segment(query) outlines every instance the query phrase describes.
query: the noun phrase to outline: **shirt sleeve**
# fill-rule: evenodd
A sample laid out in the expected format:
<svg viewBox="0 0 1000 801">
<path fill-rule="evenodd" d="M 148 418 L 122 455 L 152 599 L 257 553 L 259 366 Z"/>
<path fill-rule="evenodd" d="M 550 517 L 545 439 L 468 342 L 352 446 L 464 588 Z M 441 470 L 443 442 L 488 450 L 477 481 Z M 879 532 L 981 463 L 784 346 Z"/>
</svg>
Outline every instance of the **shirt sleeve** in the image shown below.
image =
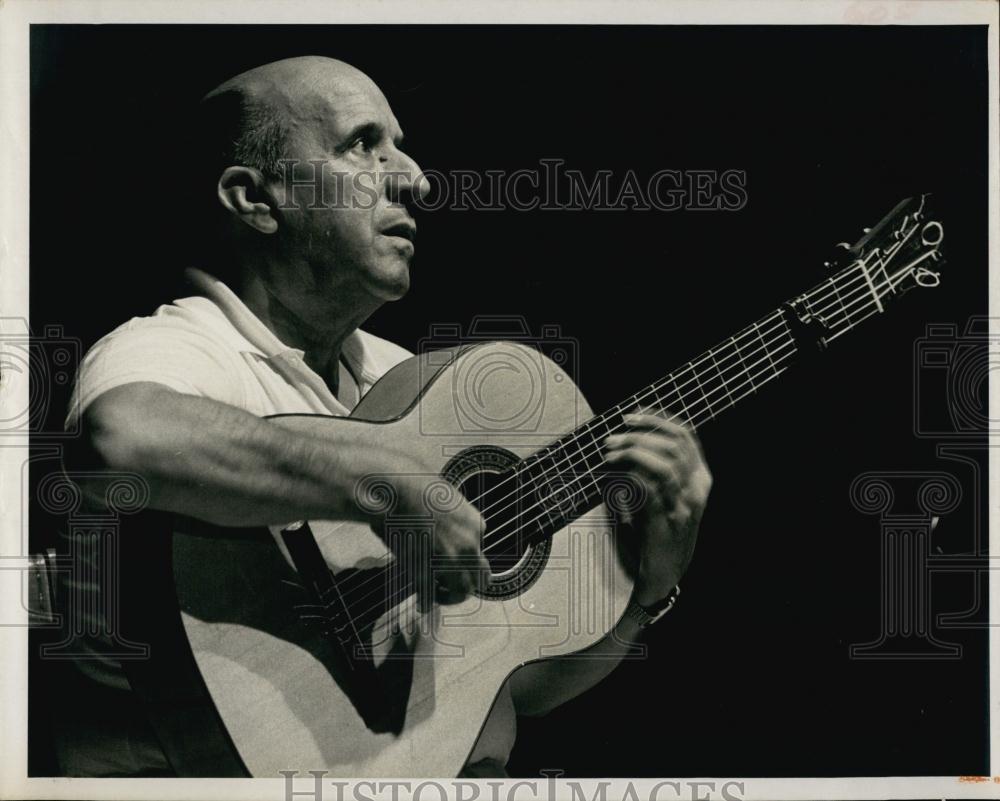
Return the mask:
<svg viewBox="0 0 1000 801">
<path fill-rule="evenodd" d="M 138 382 L 158 383 L 182 393 L 209 398 L 236 406 L 242 406 L 244 402 L 240 368 L 242 356 L 239 352 L 206 332 L 164 323 L 155 318 L 136 318 L 100 340 L 88 351 L 79 368 L 66 419 L 66 430 L 75 430 L 84 411 L 97 397 L 115 387 Z"/>
</svg>

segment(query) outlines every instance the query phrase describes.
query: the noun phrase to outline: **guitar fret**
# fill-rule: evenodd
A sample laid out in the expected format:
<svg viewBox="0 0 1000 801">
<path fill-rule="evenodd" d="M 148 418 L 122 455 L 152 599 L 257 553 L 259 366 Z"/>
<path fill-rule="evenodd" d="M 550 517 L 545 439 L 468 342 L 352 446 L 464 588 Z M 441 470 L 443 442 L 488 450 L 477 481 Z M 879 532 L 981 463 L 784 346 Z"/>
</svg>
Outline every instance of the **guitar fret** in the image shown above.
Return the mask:
<svg viewBox="0 0 1000 801">
<path fill-rule="evenodd" d="M 880 267 L 885 278 L 885 283 L 888 288 L 888 291 L 895 295 L 897 293 L 891 277 L 888 272 L 887 267 L 889 259 L 887 258 L 878 258 L 878 266 Z M 885 292 L 880 295 L 884 297 Z"/>
<path fill-rule="evenodd" d="M 880 296 L 876 290 L 873 283 L 864 260 L 860 258 L 857 262 L 857 266 L 861 271 L 863 277 L 867 284 L 869 291 L 872 295 L 876 306 L 879 312 L 884 312 L 884 307 L 882 306 Z"/>
<path fill-rule="evenodd" d="M 667 376 L 664 380 L 660 382 L 661 387 L 664 391 L 662 394 L 660 404 L 663 411 L 669 416 L 680 416 L 680 411 L 679 407 L 683 405 L 682 399 L 672 376 Z M 671 383 L 673 388 L 669 389 L 667 381 Z"/>
<path fill-rule="evenodd" d="M 658 412 L 668 416 L 672 416 L 672 412 L 671 407 L 666 396 L 662 395 L 659 388 L 654 386 L 653 393 L 654 401 L 654 405 Z"/>
<path fill-rule="evenodd" d="M 678 401 L 682 409 L 684 422 L 690 422 L 691 418 L 690 412 L 688 407 L 677 383 L 677 379 L 676 374 L 671 374 L 668 379 L 673 383 L 674 391 L 678 398 Z"/>
<path fill-rule="evenodd" d="M 853 322 L 851 313 L 847 309 L 841 296 L 839 287 L 836 280 L 832 277 L 827 280 L 833 290 L 841 309 L 841 312 L 848 326 L 853 326 Z"/>
<path fill-rule="evenodd" d="M 729 382 L 726 378 L 715 357 L 715 352 L 711 349 L 709 349 L 708 354 L 720 378 L 721 384 L 725 392 L 729 402 L 730 408 L 734 403 L 729 387 Z M 735 345 L 735 339 L 730 338 L 729 342 L 733 345 Z"/>
<path fill-rule="evenodd" d="M 703 386 L 698 372 L 694 370 L 693 365 L 689 362 L 688 367 L 693 376 L 699 392 L 701 393 L 701 401 L 707 405 L 709 416 L 713 419 L 715 417 L 711 402 L 709 401 L 708 396 Z"/>
<path fill-rule="evenodd" d="M 755 322 L 753 326 L 766 356 L 775 375 L 779 374 L 771 356 L 771 353 L 766 343 L 760 330 L 759 323 Z"/>
<path fill-rule="evenodd" d="M 757 392 L 757 387 L 743 354 L 742 347 L 738 345 L 736 338 L 732 339 L 736 354 L 742 366 L 742 371 L 750 383 L 753 392 Z M 731 402 L 735 405 L 735 401 Z"/>
<path fill-rule="evenodd" d="M 593 470 L 602 463 L 601 452 L 601 448 L 593 433 L 592 429 L 588 429 L 587 434 L 589 441 L 586 447 L 586 453 L 578 444 L 578 448 L 583 456 L 584 470 L 583 477 L 589 478 L 593 487 L 597 488 L 597 480 Z M 591 466 L 591 460 L 596 457 L 597 464 Z"/>
</svg>

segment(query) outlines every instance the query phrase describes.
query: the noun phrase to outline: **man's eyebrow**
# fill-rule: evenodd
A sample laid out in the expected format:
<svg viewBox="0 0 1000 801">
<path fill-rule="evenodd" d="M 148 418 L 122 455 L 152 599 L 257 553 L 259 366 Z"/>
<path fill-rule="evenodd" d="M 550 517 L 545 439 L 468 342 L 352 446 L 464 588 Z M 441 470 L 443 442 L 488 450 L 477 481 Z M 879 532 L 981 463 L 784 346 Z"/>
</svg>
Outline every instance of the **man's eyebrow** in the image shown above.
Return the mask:
<svg viewBox="0 0 1000 801">
<path fill-rule="evenodd" d="M 342 143 L 341 147 L 346 147 L 351 143 L 360 138 L 371 140 L 377 139 L 381 137 L 383 133 L 383 129 L 381 125 L 376 122 L 365 122 L 357 125 L 350 129 L 340 140 Z"/>
<path fill-rule="evenodd" d="M 370 141 L 379 141 L 385 134 L 385 129 L 379 122 L 366 122 L 354 126 L 341 140 L 342 143 L 341 148 L 346 148 L 353 142 L 360 138 L 366 139 Z M 400 146 L 403 140 L 403 134 L 400 132 L 393 137 L 393 141 L 396 146 Z"/>
</svg>

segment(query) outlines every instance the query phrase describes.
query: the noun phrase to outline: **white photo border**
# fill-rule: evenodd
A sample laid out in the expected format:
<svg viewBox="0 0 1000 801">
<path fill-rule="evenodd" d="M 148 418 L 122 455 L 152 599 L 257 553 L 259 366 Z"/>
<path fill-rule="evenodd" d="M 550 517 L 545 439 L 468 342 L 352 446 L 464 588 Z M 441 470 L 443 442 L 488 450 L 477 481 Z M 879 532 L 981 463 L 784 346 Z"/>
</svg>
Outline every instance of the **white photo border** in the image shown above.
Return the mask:
<svg viewBox="0 0 1000 801">
<path fill-rule="evenodd" d="M 420 0 L 264 2 L 260 0 L 3 0 L 0 4 L 0 177 L 0 321 L 0 334 L 23 333 L 10 327 L 28 318 L 29 76 L 29 29 L 32 24 L 78 23 L 139 24 L 503 24 L 818 25 L 988 25 L 989 93 L 988 219 L 989 223 L 989 312 L 993 336 L 997 335 L 1000 205 L 998 70 L 998 3 L 993 0 L 840 0 L 771 0 L 767 2 L 740 0 L 578 0 L 569 3 L 556 0 Z M 6 437 L 0 445 L 0 604 L 6 621 L 19 609 L 25 625 L 0 625 L 0 798 L 39 799 L 286 799 L 286 787 L 283 779 L 84 779 L 27 777 L 27 613 L 21 608 L 20 575 L 28 549 L 27 512 L 20 475 L 28 454 L 27 437 Z M 941 777 L 771 778 L 707 777 L 677 779 L 689 788 L 699 782 L 740 783 L 744 799 L 1000 798 L 1000 775 L 983 777 Z M 572 797 L 566 780 L 438 781 L 451 796 L 469 798 L 475 784 L 481 799 L 551 799 Z M 336 786 L 328 782 L 324 799 L 440 797 L 415 779 L 408 792 L 399 782 Z M 989 646 L 991 691 L 1000 656 L 1000 571 L 989 570 Z M 7 372 L 0 386 L 0 404 L 27 409 L 28 375 Z M 614 779 L 606 788 L 606 797 L 648 799 L 659 780 Z M 1000 692 L 990 692 L 990 766 L 1000 774 Z M 1000 451 L 990 442 L 989 510 L 997 510 L 1000 499 Z M 990 419 L 1000 419 L 1000 377 L 990 372 Z M 314 779 L 305 775 L 294 784 L 297 799 L 312 798 Z M 590 799 L 601 789 L 599 780 L 573 781 Z M 990 516 L 990 554 L 1000 553 L 996 521 Z"/>
</svg>

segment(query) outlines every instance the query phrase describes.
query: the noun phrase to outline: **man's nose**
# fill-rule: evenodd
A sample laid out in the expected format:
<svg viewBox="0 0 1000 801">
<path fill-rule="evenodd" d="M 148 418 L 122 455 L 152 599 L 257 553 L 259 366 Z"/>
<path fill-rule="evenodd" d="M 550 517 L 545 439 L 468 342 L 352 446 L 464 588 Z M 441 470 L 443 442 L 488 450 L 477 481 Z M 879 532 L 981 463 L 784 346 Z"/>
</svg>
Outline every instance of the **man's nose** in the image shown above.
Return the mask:
<svg viewBox="0 0 1000 801">
<path fill-rule="evenodd" d="M 419 166 L 413 159 L 404 153 L 398 152 L 391 167 L 387 172 L 387 177 L 386 181 L 388 198 L 392 202 L 405 204 L 423 199 L 428 193 L 430 188 L 429 183 Z"/>
</svg>

